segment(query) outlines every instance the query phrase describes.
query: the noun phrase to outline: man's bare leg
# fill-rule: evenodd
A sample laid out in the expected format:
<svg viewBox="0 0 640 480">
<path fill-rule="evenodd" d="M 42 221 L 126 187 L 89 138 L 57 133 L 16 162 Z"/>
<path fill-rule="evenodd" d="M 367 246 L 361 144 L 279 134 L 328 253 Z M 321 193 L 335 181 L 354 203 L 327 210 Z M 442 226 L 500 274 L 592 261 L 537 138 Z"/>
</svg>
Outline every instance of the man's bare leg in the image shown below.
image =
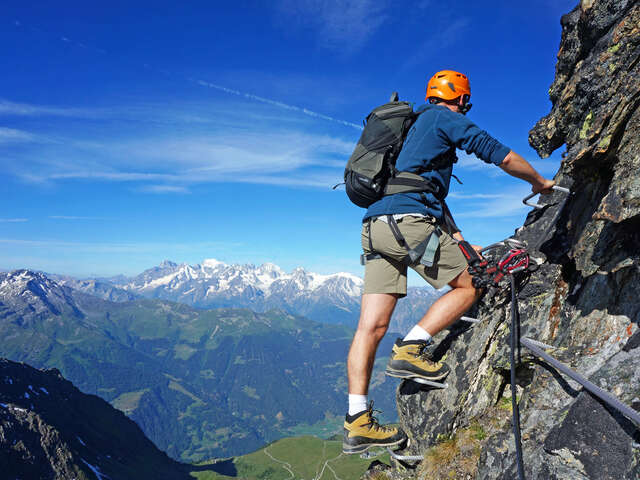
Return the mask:
<svg viewBox="0 0 640 480">
<path fill-rule="evenodd" d="M 367 395 L 372 370 L 378 345 L 386 333 L 398 296 L 394 294 L 363 294 L 362 299 L 360 320 L 349 351 L 347 364 L 349 388 L 349 394 Z"/>
<path fill-rule="evenodd" d="M 472 276 L 465 270 L 448 284 L 453 289 L 439 298 L 429 309 L 418 324 L 432 336 L 434 336 L 460 318 L 475 302 L 479 298 L 481 291 L 472 286 Z"/>
</svg>

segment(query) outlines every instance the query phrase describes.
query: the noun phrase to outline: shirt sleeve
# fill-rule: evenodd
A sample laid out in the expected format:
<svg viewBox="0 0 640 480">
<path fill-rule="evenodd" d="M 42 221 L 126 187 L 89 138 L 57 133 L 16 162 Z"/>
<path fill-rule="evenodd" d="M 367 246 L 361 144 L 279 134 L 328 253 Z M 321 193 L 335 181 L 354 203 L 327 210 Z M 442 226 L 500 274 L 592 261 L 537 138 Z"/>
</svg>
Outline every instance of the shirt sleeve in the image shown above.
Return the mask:
<svg viewBox="0 0 640 480">
<path fill-rule="evenodd" d="M 469 154 L 473 153 L 482 160 L 487 163 L 492 163 L 496 165 L 500 165 L 511 149 L 494 138 L 485 131 L 481 129 L 463 115 L 450 111 L 450 115 L 446 114 L 442 116 L 438 126 L 440 134 L 445 137 L 458 148 L 464 150 Z"/>
</svg>

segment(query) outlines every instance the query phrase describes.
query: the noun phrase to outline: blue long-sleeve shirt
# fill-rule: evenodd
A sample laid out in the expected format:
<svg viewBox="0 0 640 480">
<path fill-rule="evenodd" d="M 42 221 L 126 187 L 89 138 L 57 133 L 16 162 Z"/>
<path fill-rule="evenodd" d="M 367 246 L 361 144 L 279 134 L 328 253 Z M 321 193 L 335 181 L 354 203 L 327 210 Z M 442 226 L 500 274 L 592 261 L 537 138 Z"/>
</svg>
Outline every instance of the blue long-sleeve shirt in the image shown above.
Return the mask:
<svg viewBox="0 0 640 480">
<path fill-rule="evenodd" d="M 448 194 L 456 148 L 462 149 L 469 153 L 473 153 L 485 162 L 500 165 L 508 153 L 510 149 L 482 130 L 463 115 L 452 111 L 442 105 L 432 104 L 424 104 L 415 111 L 420 114 L 416 121 L 409 131 L 396 162 L 396 168 L 400 171 L 416 172 L 439 186 L 444 194 L 443 198 Z M 425 194 L 426 204 L 422 201 L 420 193 L 402 193 L 386 196 L 372 204 L 366 212 L 363 220 L 377 215 L 416 213 L 434 216 L 439 221 L 442 217 L 442 204 L 432 193 Z"/>
</svg>

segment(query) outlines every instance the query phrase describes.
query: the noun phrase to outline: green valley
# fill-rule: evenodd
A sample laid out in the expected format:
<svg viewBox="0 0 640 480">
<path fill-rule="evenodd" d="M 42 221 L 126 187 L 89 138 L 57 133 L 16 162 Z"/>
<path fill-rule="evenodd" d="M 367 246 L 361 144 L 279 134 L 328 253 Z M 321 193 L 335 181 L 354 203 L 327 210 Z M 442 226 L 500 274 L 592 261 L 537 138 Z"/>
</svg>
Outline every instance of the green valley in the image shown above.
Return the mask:
<svg viewBox="0 0 640 480">
<path fill-rule="evenodd" d="M 323 324 L 275 310 L 261 314 L 235 309 L 199 310 L 180 304 L 159 300 L 138 300 L 118 303 L 107 301 L 60 286 L 40 274 L 23 271 L 21 284 L 16 278 L 10 284 L 16 289 L 3 288 L 0 309 L 0 355 L 38 367 L 57 368 L 82 391 L 100 396 L 127 414 L 159 448 L 180 461 L 194 462 L 246 453 L 285 436 L 315 434 L 326 437 L 340 430 L 346 402 L 345 360 L 353 330 L 343 326 Z M 394 382 L 381 375 L 385 359 L 379 358 L 374 372 L 375 384 L 372 395 L 388 420 L 395 420 Z M 390 350 L 390 338 L 381 347 L 382 351 Z"/>
</svg>

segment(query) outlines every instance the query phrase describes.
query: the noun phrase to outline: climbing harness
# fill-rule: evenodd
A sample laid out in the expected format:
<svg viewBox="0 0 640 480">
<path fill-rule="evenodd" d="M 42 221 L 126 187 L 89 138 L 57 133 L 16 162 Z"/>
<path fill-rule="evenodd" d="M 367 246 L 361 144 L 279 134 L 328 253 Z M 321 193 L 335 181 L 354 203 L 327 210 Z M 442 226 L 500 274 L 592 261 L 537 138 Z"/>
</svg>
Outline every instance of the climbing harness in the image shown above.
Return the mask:
<svg viewBox="0 0 640 480">
<path fill-rule="evenodd" d="M 432 267 L 439 247 L 439 239 L 443 232 L 438 225 L 435 225 L 434 231 L 416 247 L 412 248 L 407 243 L 398 226 L 398 222 L 393 215 L 386 215 L 385 218 L 394 237 L 398 244 L 407 251 L 406 256 L 402 259 L 402 263 L 407 266 L 413 266 L 419 264 L 425 265 L 427 267 Z M 374 220 L 370 218 L 367 226 L 369 233 L 368 237 L 369 247 L 371 254 L 362 254 L 359 261 L 363 266 L 367 262 L 375 259 L 384 258 L 384 255 L 375 251 L 372 244 L 371 225 Z"/>
<path fill-rule="evenodd" d="M 440 244 L 439 240 L 444 230 L 450 234 L 459 230 L 446 203 L 443 199 L 441 203 L 443 212 L 441 224 L 435 224 L 435 219 L 431 217 L 435 227 L 433 232 L 422 242 L 414 248 L 410 248 L 398 226 L 398 222 L 394 215 L 388 215 L 377 217 L 388 224 L 398 244 L 406 250 L 407 254 L 404 258 L 402 263 L 408 266 L 413 266 L 418 264 L 422 264 L 429 268 L 433 266 Z M 374 253 L 360 255 L 360 261 L 361 265 L 365 265 L 367 261 L 384 258 L 384 255 L 375 251 L 372 244 L 371 229 L 371 224 L 377 218 L 369 218 L 367 220 L 369 250 Z"/>
</svg>

